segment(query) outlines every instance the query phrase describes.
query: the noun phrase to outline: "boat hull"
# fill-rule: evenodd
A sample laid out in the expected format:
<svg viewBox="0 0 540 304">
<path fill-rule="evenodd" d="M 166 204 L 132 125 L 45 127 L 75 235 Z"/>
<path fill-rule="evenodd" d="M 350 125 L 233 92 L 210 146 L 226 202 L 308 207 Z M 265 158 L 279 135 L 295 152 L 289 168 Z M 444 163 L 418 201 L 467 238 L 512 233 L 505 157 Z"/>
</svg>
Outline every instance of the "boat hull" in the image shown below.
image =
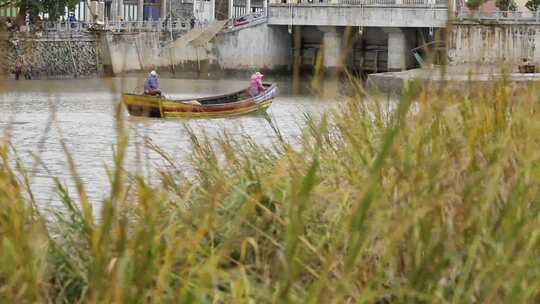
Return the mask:
<svg viewBox="0 0 540 304">
<path fill-rule="evenodd" d="M 234 100 L 234 96 L 243 96 L 244 92 L 242 91 L 227 95 L 190 100 L 170 100 L 163 98 L 145 95 L 123 94 L 123 101 L 130 115 L 135 116 L 170 118 L 193 117 L 226 117 L 246 114 L 258 111 L 264 111 L 270 106 L 276 93 L 276 89 L 275 85 L 269 85 L 268 89 L 260 95 L 239 100 Z M 230 96 L 231 102 L 207 104 L 198 104 L 198 102 L 212 102 L 219 99 L 227 99 Z"/>
</svg>

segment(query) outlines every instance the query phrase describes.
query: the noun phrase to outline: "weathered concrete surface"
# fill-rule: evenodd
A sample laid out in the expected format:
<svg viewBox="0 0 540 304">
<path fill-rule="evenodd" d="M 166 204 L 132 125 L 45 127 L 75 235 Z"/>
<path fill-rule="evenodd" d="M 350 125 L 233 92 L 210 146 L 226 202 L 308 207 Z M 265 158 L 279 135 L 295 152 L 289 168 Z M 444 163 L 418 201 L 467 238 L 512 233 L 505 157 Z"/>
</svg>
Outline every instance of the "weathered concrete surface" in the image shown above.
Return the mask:
<svg viewBox="0 0 540 304">
<path fill-rule="evenodd" d="M 519 64 L 523 59 L 527 59 L 537 64 L 540 64 L 540 25 L 526 24 L 491 24 L 463 23 L 453 25 L 449 38 L 448 53 L 452 64 L 473 63 L 493 64 L 499 62 L 503 62 L 511 64 Z"/>
<path fill-rule="evenodd" d="M 105 75 L 110 76 L 114 75 L 112 65 L 111 54 L 109 49 L 109 45 L 107 41 L 107 34 L 103 33 L 96 36 L 97 40 L 96 39 L 97 47 L 96 49 L 99 61 L 97 67 L 98 75 Z"/>
<path fill-rule="evenodd" d="M 270 27 L 265 23 L 261 23 L 254 26 L 242 28 L 242 29 L 226 31 L 218 35 L 213 43 L 212 48 L 213 59 L 218 68 L 223 69 L 280 69 L 292 64 L 292 39 L 285 27 Z"/>
<path fill-rule="evenodd" d="M 397 92 L 401 91 L 405 84 L 410 81 L 417 80 L 422 81 L 423 86 L 438 85 L 443 85 L 457 88 L 458 89 L 463 88 L 463 85 L 469 83 L 491 83 L 495 81 L 504 79 L 515 83 L 540 82 L 540 73 L 536 73 L 526 74 L 516 73 L 511 70 L 505 70 L 500 66 L 484 64 L 480 65 L 460 65 L 443 67 L 437 66 L 430 68 L 414 69 L 406 71 L 369 74 L 367 83 L 371 87 L 373 87 L 385 92 Z"/>
<path fill-rule="evenodd" d="M 181 69 L 186 65 L 196 65 L 200 70 L 201 62 L 207 63 L 210 59 L 210 48 L 208 43 L 223 27 L 226 21 L 217 21 L 205 28 L 196 28 L 186 33 L 182 33 L 178 38 L 172 40 L 168 33 L 151 32 L 131 33 L 107 33 L 107 44 L 110 55 L 113 72 L 117 74 L 132 71 L 145 70 L 163 68 L 170 69 L 174 72 L 177 68 Z"/>
<path fill-rule="evenodd" d="M 324 51 L 324 58 L 323 63 L 325 68 L 341 68 L 343 64 L 342 62 L 343 52 L 343 38 L 343 34 L 336 29 L 336 27 L 318 27 L 323 32 L 322 43 Z"/>
<path fill-rule="evenodd" d="M 309 4 L 305 5 L 299 4 L 292 5 L 286 4 L 271 4 L 269 8 L 269 14 L 268 23 L 271 25 L 302 25 L 325 26 L 353 26 L 376 27 L 446 27 L 448 19 L 448 8 L 443 6 L 432 7 L 430 6 L 408 7 L 404 6 L 355 6 L 319 4 Z"/>
<path fill-rule="evenodd" d="M 112 69 L 114 74 L 118 74 L 131 71 L 154 69 L 161 67 L 169 68 L 178 66 L 190 61 L 198 61 L 208 60 L 208 55 L 205 48 L 195 48 L 179 39 L 171 43 L 167 43 L 167 39 L 161 37 L 161 33 L 145 32 L 147 33 L 117 34 L 107 34 L 107 43 L 110 54 Z"/>
<path fill-rule="evenodd" d="M 214 71 L 219 70 L 251 70 L 260 69 L 264 70 L 279 69 L 288 66 L 291 62 L 290 36 L 285 28 L 278 28 L 268 27 L 264 22 L 256 25 L 234 30 L 227 30 L 220 33 L 210 42 L 204 46 L 195 47 L 193 42 L 199 37 L 195 32 L 186 34 L 172 42 L 158 33 L 108 34 L 107 41 L 112 67 L 115 74 L 119 74 L 132 71 L 155 69 L 163 69 L 181 72 L 185 69 L 194 70 L 209 69 Z"/>
<path fill-rule="evenodd" d="M 412 54 L 410 50 L 415 47 L 416 41 L 415 33 L 409 29 L 405 28 L 404 29 L 398 28 L 384 28 L 384 30 L 388 35 L 388 58 L 387 67 L 388 71 L 401 71 L 410 68 L 414 65 Z"/>
</svg>

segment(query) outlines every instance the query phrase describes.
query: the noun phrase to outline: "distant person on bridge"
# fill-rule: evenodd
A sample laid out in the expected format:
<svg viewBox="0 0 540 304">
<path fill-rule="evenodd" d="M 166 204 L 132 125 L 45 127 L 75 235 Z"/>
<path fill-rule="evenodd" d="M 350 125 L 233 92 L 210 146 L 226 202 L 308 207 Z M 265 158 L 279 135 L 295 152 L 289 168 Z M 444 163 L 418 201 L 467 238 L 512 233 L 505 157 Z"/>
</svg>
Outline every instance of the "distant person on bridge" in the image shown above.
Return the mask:
<svg viewBox="0 0 540 304">
<path fill-rule="evenodd" d="M 258 95 L 265 90 L 264 86 L 263 85 L 262 79 L 264 75 L 258 72 L 255 72 L 251 77 L 250 88 L 250 92 L 251 96 L 256 96 Z"/>
<path fill-rule="evenodd" d="M 144 83 L 144 94 L 148 95 L 157 96 L 161 96 L 161 92 L 159 88 L 159 80 L 158 80 L 156 71 L 151 71 Z"/>
<path fill-rule="evenodd" d="M 74 13 L 72 11 L 69 16 L 69 20 L 71 28 L 75 28 L 77 21 L 77 20 Z"/>
</svg>

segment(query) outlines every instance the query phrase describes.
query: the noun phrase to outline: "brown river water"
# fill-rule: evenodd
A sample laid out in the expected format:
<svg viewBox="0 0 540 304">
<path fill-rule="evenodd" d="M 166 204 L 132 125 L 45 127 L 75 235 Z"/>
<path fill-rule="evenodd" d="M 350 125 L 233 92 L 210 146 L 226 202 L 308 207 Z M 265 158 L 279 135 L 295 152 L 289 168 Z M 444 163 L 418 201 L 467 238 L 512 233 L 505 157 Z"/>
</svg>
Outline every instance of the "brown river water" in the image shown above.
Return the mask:
<svg viewBox="0 0 540 304">
<path fill-rule="evenodd" d="M 91 202 L 99 208 L 101 200 L 108 194 L 109 184 L 106 168 L 112 166 L 112 157 L 116 142 L 115 111 L 120 99 L 120 91 L 132 92 L 142 85 L 143 78 L 130 77 L 125 78 L 49 80 L 3 80 L 0 86 L 0 141 L 10 137 L 17 154 L 26 169 L 30 171 L 31 187 L 40 206 L 45 209 L 59 207 L 59 197 L 55 190 L 54 177 L 66 185 L 71 194 L 75 195 L 72 178 L 61 143 L 63 138 L 74 159 L 78 172 L 85 184 Z M 190 143 L 186 126 L 199 134 L 203 132 L 211 136 L 218 136 L 224 128 L 234 137 L 250 136 L 262 144 L 270 144 L 278 138 L 268 122 L 262 115 L 248 115 L 231 118 L 197 119 L 159 119 L 130 117 L 124 110 L 123 114 L 130 137 L 126 166 L 131 170 L 141 167 L 146 177 L 152 180 L 156 167 L 164 166 L 165 162 L 156 152 L 143 148 L 137 152 L 140 143 L 149 140 L 175 158 L 187 171 L 189 165 L 187 160 L 190 153 Z M 311 94 L 293 95 L 289 80 L 277 81 L 280 93 L 267 112 L 286 140 L 293 141 L 301 134 L 306 113 L 318 115 L 337 103 L 331 100 L 318 98 Z M 209 80 L 161 79 L 161 87 L 168 97 L 206 96 L 231 92 L 246 87 L 248 82 L 244 80 Z M 40 156 L 41 164 L 36 163 L 36 155 Z"/>
</svg>

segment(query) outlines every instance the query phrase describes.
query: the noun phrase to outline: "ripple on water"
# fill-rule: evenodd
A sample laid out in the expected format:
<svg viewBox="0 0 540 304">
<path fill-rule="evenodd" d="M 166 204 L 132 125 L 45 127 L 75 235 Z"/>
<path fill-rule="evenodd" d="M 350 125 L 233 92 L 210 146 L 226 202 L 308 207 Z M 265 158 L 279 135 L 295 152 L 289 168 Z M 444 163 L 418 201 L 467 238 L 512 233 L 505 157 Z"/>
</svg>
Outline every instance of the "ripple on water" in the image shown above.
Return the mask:
<svg viewBox="0 0 540 304">
<path fill-rule="evenodd" d="M 29 81 L 8 81 L 8 91 L 0 93 L 0 132 L 10 129 L 12 141 L 25 166 L 33 172 L 32 187 L 39 204 L 46 208 L 55 208 L 59 203 L 54 188 L 54 177 L 67 186 L 71 193 L 75 193 L 61 140 L 65 142 L 76 163 L 78 173 L 85 183 L 91 201 L 97 206 L 107 193 L 109 186 L 105 168 L 112 165 L 113 148 L 116 142 L 115 127 L 115 110 L 119 100 L 119 92 L 132 91 L 143 82 L 140 78 L 116 78 L 112 79 L 89 79 Z M 127 166 L 134 169 L 136 165 L 136 144 L 147 138 L 181 162 L 180 166 L 185 166 L 189 150 L 189 139 L 186 127 L 198 134 L 217 136 L 223 129 L 233 136 L 249 136 L 262 144 L 270 144 L 276 139 L 276 135 L 263 116 L 249 115 L 231 118 L 205 119 L 154 119 L 129 117 L 124 113 L 130 132 L 130 144 L 128 150 Z M 305 113 L 318 113 L 332 105 L 308 95 L 294 96 L 288 94 L 288 83 L 278 83 L 281 92 L 268 111 L 283 135 L 290 140 L 300 136 Z M 164 92 L 177 98 L 221 94 L 244 88 L 247 81 L 227 80 L 203 80 L 161 79 L 161 85 Z M 152 164 L 163 164 L 162 159 L 156 153 L 145 151 L 143 161 Z M 43 166 L 35 166 L 35 154 L 42 160 Z"/>
</svg>

